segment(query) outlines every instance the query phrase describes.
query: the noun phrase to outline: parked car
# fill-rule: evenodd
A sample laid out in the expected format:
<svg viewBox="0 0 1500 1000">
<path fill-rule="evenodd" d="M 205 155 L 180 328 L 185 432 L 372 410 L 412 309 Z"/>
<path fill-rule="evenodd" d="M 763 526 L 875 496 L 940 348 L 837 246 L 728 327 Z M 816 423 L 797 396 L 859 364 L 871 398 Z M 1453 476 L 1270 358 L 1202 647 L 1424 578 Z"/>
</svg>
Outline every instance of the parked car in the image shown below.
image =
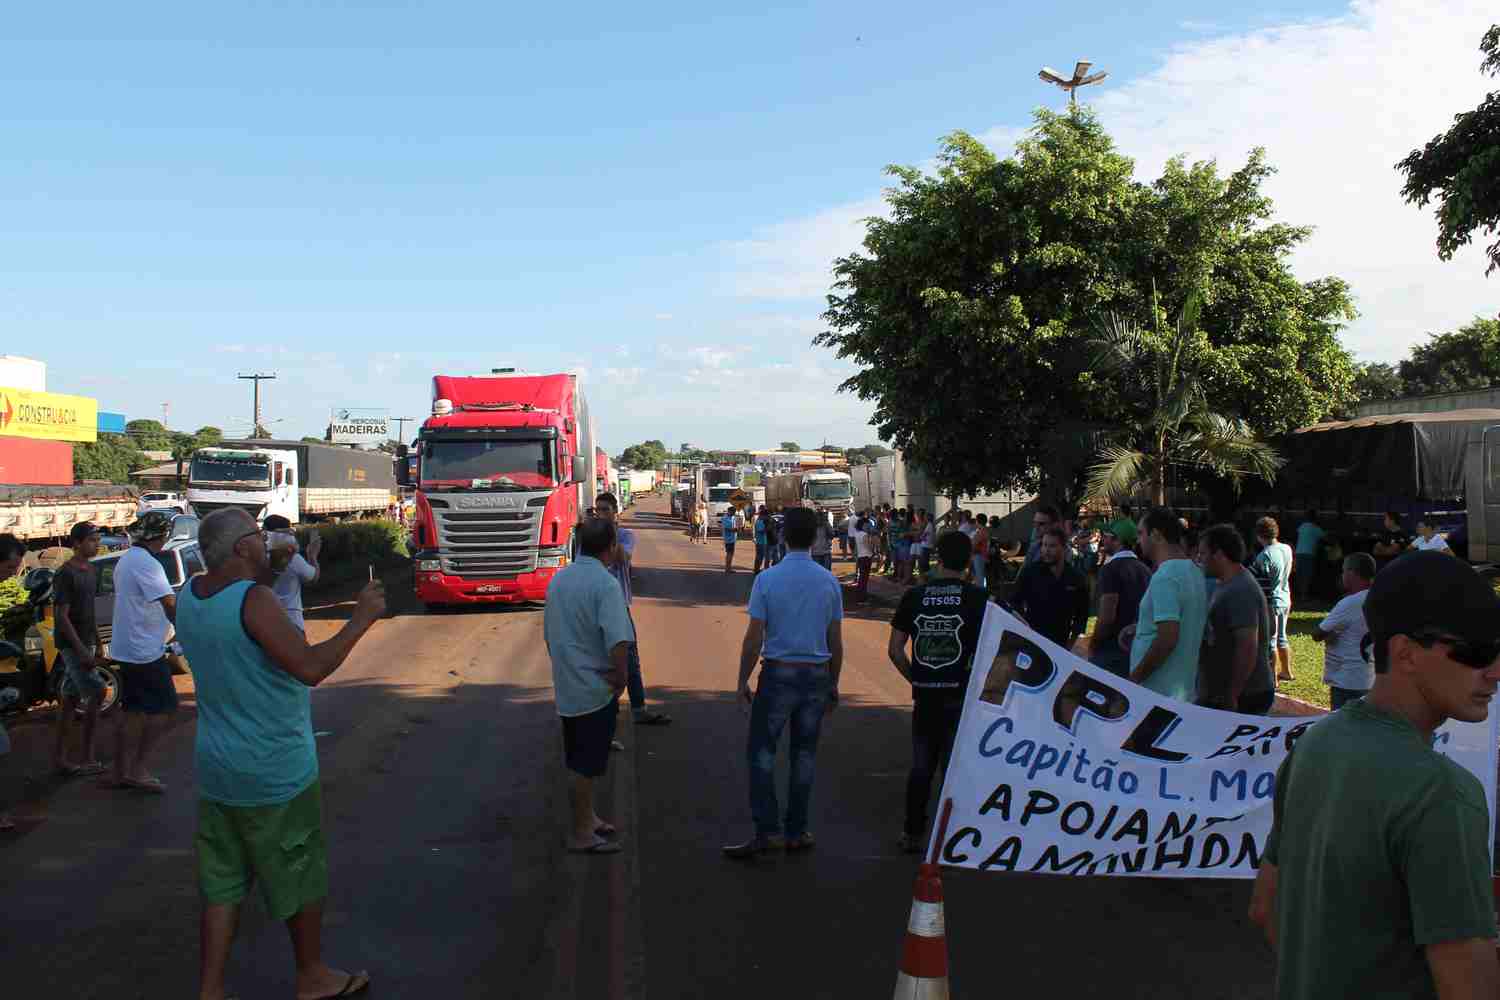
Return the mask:
<svg viewBox="0 0 1500 1000">
<path fill-rule="evenodd" d="M 179 593 L 188 580 L 206 570 L 196 537 L 190 539 L 177 539 L 174 525 L 174 536 L 155 557 L 165 570 L 168 581 L 175 593 Z M 106 646 L 106 656 L 111 635 L 115 592 L 113 578 L 115 568 L 124 552 L 115 552 L 97 556 L 93 561 L 97 575 L 95 603 L 96 618 L 101 640 Z M 172 663 L 175 673 L 185 673 L 187 669 L 186 661 L 178 657 Z M 194 532 L 196 536 L 197 518 L 189 517 Z"/>
<path fill-rule="evenodd" d="M 162 491 L 154 491 L 141 494 L 139 502 L 138 513 L 142 514 L 150 510 L 174 510 L 180 513 L 187 513 L 188 507 L 185 495 L 174 492 Z"/>
</svg>

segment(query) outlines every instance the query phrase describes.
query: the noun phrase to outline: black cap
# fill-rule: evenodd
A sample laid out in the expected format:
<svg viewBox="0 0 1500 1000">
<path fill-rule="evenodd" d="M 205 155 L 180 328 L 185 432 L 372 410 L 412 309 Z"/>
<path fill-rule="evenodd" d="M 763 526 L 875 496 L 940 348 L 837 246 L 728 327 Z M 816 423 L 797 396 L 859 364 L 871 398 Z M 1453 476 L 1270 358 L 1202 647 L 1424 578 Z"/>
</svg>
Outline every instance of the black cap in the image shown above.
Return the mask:
<svg viewBox="0 0 1500 1000">
<path fill-rule="evenodd" d="M 1461 559 L 1442 552 L 1413 552 L 1398 557 L 1376 575 L 1363 607 L 1369 630 L 1377 638 L 1435 632 L 1474 642 L 1500 642 L 1500 601 L 1489 583 Z"/>
<path fill-rule="evenodd" d="M 268 531 L 287 531 L 291 530 L 291 525 L 289 520 L 283 515 L 271 515 L 266 517 L 262 525 L 263 528 Z"/>
<path fill-rule="evenodd" d="M 97 536 L 99 533 L 97 526 L 90 522 L 84 521 L 75 524 L 70 531 L 69 536 L 70 541 L 74 546 L 92 536 Z"/>
</svg>

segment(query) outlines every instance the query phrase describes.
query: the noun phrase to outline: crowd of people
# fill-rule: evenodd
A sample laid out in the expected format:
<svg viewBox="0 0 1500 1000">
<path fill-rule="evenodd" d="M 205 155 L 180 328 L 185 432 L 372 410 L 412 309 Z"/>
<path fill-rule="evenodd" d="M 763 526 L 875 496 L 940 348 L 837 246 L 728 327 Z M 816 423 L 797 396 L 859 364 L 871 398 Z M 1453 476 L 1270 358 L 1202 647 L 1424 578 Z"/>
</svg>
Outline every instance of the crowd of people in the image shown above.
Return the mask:
<svg viewBox="0 0 1500 1000">
<path fill-rule="evenodd" d="M 203 518 L 197 540 L 205 569 L 174 591 L 159 557 L 172 531 L 171 514 L 148 511 L 126 530 L 131 543 L 113 567 L 114 605 L 108 656 L 120 678 L 120 712 L 110 765 L 95 757 L 95 726 L 104 689 L 96 669 L 106 657 L 94 611 L 99 530 L 86 521 L 71 528 L 69 559 L 55 570 L 51 583 L 57 649 L 65 673 L 56 725 L 53 768 L 61 780 L 97 774 L 104 788 L 157 796 L 167 794 L 167 785 L 147 769 L 153 750 L 179 706 L 167 641 L 173 634 L 192 666 L 196 708 L 195 765 L 198 802 L 194 847 L 202 908 L 200 998 L 218 1000 L 229 995 L 223 979 L 242 904 L 252 889 L 258 890 L 270 915 L 286 924 L 293 948 L 297 996 L 332 998 L 360 994 L 371 984 L 369 974 L 335 969 L 322 956 L 323 907 L 328 891 L 328 865 L 309 692 L 335 672 L 385 609 L 383 587 L 373 579 L 360 595 L 350 621 L 325 643 L 306 641 L 301 588 L 318 579 L 321 542 L 314 531 L 304 552 L 286 519 L 271 517 L 259 525 L 244 511 L 230 509 Z M 0 579 L 15 577 L 27 550 L 15 538 L 0 535 Z M 0 816 L 0 830 L 15 829 L 12 819 Z M 0 726 L 0 755 L 9 750 Z M 75 716 L 83 719 L 75 740 Z"/>
</svg>

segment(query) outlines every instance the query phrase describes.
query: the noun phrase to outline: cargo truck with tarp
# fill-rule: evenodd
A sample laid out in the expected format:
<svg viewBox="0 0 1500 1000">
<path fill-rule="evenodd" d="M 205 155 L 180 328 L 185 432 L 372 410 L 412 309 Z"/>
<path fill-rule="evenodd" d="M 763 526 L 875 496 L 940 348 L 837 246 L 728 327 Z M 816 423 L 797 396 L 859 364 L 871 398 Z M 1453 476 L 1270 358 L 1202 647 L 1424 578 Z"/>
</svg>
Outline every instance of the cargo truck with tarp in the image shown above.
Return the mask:
<svg viewBox="0 0 1500 1000">
<path fill-rule="evenodd" d="M 1408 521 L 1429 517 L 1440 531 L 1467 543 L 1467 554 L 1472 563 L 1500 563 L 1500 409 L 1465 409 L 1452 411 L 1385 414 L 1317 424 L 1296 430 L 1276 443 L 1287 464 L 1278 472 L 1274 486 L 1256 488 L 1247 500 L 1254 507 L 1276 506 L 1292 516 L 1310 508 L 1335 518 L 1353 531 L 1376 532 L 1384 512 L 1396 512 Z"/>
<path fill-rule="evenodd" d="M 259 439 L 229 441 L 195 451 L 189 467 L 188 504 L 200 518 L 226 507 L 244 510 L 258 522 L 275 513 L 286 517 L 293 523 L 342 519 L 384 514 L 396 497 L 396 481 L 390 454 L 325 444 Z"/>
</svg>

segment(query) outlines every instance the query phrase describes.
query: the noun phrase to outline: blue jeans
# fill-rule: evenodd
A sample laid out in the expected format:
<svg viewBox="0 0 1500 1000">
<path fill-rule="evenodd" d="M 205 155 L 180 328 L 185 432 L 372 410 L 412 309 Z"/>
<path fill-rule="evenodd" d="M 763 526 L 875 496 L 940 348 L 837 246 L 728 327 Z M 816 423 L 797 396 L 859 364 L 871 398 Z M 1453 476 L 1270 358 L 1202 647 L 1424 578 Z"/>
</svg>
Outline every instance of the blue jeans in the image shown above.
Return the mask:
<svg viewBox="0 0 1500 1000">
<path fill-rule="evenodd" d="M 974 584 L 982 588 L 986 587 L 986 561 L 985 557 L 978 555 L 971 556 L 971 567 L 974 580 Z"/>
<path fill-rule="evenodd" d="M 831 679 L 826 667 L 820 665 L 794 666 L 762 666 L 751 713 L 748 741 L 750 784 L 750 803 L 757 837 L 784 835 L 793 839 L 807 832 L 810 801 L 815 770 L 816 747 L 831 688 Z M 790 723 L 789 751 L 790 773 L 787 808 L 783 825 L 775 787 L 775 763 L 781 732 Z"/>
</svg>

